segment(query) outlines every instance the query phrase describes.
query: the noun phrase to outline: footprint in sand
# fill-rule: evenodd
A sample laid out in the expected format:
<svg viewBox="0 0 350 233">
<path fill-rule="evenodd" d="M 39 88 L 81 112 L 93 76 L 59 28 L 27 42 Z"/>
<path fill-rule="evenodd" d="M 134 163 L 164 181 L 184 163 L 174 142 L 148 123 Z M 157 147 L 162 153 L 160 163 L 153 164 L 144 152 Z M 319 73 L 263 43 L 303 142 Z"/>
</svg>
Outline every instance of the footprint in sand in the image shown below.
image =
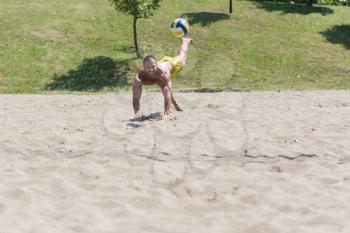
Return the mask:
<svg viewBox="0 0 350 233">
<path fill-rule="evenodd" d="M 186 99 L 182 93 L 174 93 L 176 100 L 180 106 L 184 110 L 179 112 L 172 108 L 172 116 L 176 119 L 165 124 L 154 124 L 153 126 L 162 132 L 167 133 L 168 137 L 181 138 L 186 138 L 193 137 L 193 135 L 201 124 L 203 124 L 207 119 L 207 115 L 202 113 L 202 111 L 205 107 L 205 101 L 202 97 L 202 94 L 198 93 L 190 95 L 186 95 Z M 163 99 L 157 96 L 152 101 L 149 106 L 149 112 L 163 112 Z"/>
<path fill-rule="evenodd" d="M 247 137 L 246 133 L 247 133 L 244 129 L 242 125 L 239 121 L 231 119 L 226 119 L 222 120 L 213 120 L 207 123 L 207 132 L 210 142 L 214 146 L 216 154 L 222 157 L 229 156 L 233 156 L 239 154 L 242 147 L 246 142 Z"/>
<path fill-rule="evenodd" d="M 273 225 L 266 223 L 259 223 L 247 227 L 245 230 L 241 231 L 241 233 L 253 233 L 251 232 L 258 233 L 277 233 L 281 232 L 281 229 L 278 229 L 273 226 Z"/>
<path fill-rule="evenodd" d="M 187 173 L 187 169 L 185 161 L 183 157 L 183 151 L 170 141 L 166 141 L 165 143 L 159 144 L 154 152 L 153 161 L 151 168 L 151 173 L 153 177 L 156 182 L 165 185 L 175 185 L 179 183 L 185 181 Z"/>
<path fill-rule="evenodd" d="M 153 159 L 154 149 L 156 145 L 156 138 L 154 129 L 150 127 L 143 127 L 145 128 L 137 129 L 133 130 L 135 134 L 131 134 L 124 136 L 123 140 L 125 151 L 124 155 L 126 160 L 131 167 L 137 166 L 141 166 L 145 167 L 150 165 Z"/>
<path fill-rule="evenodd" d="M 1 202 L 0 205 L 0 214 L 4 212 L 6 209 L 5 204 L 4 206 Z"/>
</svg>

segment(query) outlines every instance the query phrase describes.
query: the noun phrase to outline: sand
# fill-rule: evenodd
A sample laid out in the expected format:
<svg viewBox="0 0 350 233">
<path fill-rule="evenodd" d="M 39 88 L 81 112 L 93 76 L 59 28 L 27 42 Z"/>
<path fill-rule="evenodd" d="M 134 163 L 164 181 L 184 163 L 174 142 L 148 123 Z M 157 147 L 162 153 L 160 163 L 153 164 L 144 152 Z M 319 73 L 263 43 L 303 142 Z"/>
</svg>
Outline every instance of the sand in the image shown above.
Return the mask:
<svg viewBox="0 0 350 233">
<path fill-rule="evenodd" d="M 350 232 L 350 91 L 312 91 L 308 92 L 194 93 L 176 93 L 177 101 L 186 111 L 173 113 L 177 119 L 171 122 L 158 121 L 163 105 L 160 93 L 144 93 L 141 107 L 150 116 L 146 121 L 131 121 L 132 113 L 130 94 L 87 95 L 0 95 L 0 233 L 113 233 L 117 232 L 130 233 L 142 232 L 163 233 L 219 233 L 223 232 L 252 233 L 287 233 Z"/>
</svg>

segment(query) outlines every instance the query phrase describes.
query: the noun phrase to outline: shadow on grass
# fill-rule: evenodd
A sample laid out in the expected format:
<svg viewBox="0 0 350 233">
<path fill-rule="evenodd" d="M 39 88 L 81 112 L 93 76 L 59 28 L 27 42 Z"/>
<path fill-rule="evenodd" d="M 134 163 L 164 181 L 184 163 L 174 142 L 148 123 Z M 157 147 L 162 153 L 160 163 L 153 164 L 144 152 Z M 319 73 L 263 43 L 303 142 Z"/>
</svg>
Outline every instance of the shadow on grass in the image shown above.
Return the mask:
<svg viewBox="0 0 350 233">
<path fill-rule="evenodd" d="M 258 8 L 262 8 L 269 12 L 276 11 L 281 11 L 281 14 L 297 14 L 306 15 L 316 13 L 318 13 L 322 15 L 326 15 L 333 14 L 334 10 L 330 8 L 321 6 L 309 6 L 305 4 L 296 4 L 284 3 L 264 2 L 257 2 L 255 3 Z"/>
<path fill-rule="evenodd" d="M 346 49 L 350 49 L 350 24 L 346 24 L 348 25 L 337 25 L 321 33 L 328 41 L 334 44 L 342 44 Z"/>
<path fill-rule="evenodd" d="M 186 13 L 181 16 L 182 17 L 186 18 L 191 25 L 197 24 L 201 24 L 201 26 L 207 26 L 211 24 L 221 20 L 225 20 L 229 19 L 229 16 L 228 15 L 223 13 L 207 12 L 193 12 L 189 13 Z"/>
<path fill-rule="evenodd" d="M 80 65 L 74 70 L 70 70 L 65 74 L 60 74 L 62 75 L 55 74 L 53 78 L 53 82 L 47 84 L 45 88 L 48 90 L 58 90 L 81 91 L 97 91 L 102 89 L 106 87 L 116 88 L 120 88 L 128 86 L 127 74 L 129 70 L 129 60 L 115 61 L 109 57 L 99 56 L 97 57 L 84 59 Z"/>
</svg>

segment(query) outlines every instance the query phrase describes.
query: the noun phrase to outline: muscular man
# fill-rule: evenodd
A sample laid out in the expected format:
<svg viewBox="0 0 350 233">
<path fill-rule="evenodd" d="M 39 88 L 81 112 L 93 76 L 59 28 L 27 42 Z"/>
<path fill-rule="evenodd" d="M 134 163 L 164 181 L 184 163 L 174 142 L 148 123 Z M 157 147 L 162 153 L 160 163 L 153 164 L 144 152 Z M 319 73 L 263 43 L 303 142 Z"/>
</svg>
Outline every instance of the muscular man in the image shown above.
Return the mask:
<svg viewBox="0 0 350 233">
<path fill-rule="evenodd" d="M 140 108 L 140 100 L 142 92 L 142 85 L 158 85 L 161 89 L 162 93 L 164 97 L 164 113 L 162 119 L 167 120 L 171 120 L 170 111 L 171 105 L 172 103 L 177 111 L 183 111 L 176 102 L 172 93 L 172 80 L 182 69 L 186 64 L 188 49 L 189 45 L 193 43 L 193 40 L 189 38 L 183 38 L 182 44 L 180 48 L 180 52 L 178 56 L 174 57 L 170 57 L 166 56 L 157 62 L 156 58 L 153 56 L 146 56 L 143 61 L 143 68 L 135 77 L 133 83 L 133 105 L 135 117 L 141 117 L 142 115 Z"/>
</svg>

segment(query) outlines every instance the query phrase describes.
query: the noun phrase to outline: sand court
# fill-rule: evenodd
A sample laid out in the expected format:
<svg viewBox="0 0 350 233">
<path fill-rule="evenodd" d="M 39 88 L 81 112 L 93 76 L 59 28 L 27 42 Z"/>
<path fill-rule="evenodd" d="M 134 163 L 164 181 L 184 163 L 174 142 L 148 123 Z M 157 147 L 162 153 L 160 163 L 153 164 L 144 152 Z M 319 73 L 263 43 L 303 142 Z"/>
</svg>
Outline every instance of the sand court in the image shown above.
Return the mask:
<svg viewBox="0 0 350 233">
<path fill-rule="evenodd" d="M 132 121 L 131 94 L 83 95 L 0 95 L 0 227 L 0 232 L 7 233 L 28 232 L 32 233 L 119 232 L 199 232 L 285 233 L 300 232 L 350 232 L 350 91 L 309 91 L 305 92 L 259 92 L 175 93 L 178 103 L 184 108 L 185 112 L 173 112 L 176 120 L 169 122 L 159 121 L 160 113 L 164 108 L 161 93 L 144 93 L 141 100 L 141 108 L 149 117 L 143 121 Z"/>
</svg>

